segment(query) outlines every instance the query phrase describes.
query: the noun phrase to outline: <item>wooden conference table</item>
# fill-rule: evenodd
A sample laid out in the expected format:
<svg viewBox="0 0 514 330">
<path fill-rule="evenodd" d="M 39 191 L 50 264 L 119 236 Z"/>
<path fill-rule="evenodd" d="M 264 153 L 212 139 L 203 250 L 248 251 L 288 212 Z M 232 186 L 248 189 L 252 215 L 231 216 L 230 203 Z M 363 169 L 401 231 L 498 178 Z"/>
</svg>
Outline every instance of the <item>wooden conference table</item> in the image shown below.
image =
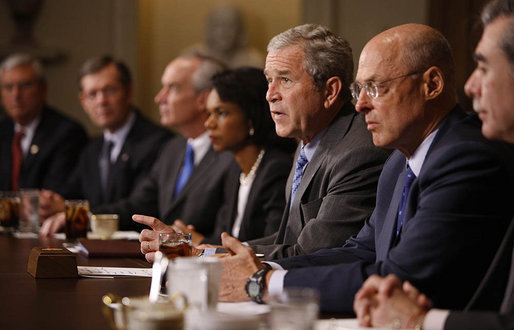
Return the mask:
<svg viewBox="0 0 514 330">
<path fill-rule="evenodd" d="M 102 304 L 101 297 L 109 292 L 124 296 L 148 295 L 151 278 L 139 278 L 129 277 L 108 279 L 94 278 L 60 279 L 35 279 L 27 271 L 27 264 L 30 251 L 34 246 L 47 247 L 62 247 L 62 241 L 53 238 L 49 239 L 20 239 L 4 234 L 0 234 L 0 329 L 109 329 L 109 323 L 102 313 Z M 77 266 L 142 267 L 152 267 L 144 258 L 87 258 L 77 254 Z"/>
</svg>

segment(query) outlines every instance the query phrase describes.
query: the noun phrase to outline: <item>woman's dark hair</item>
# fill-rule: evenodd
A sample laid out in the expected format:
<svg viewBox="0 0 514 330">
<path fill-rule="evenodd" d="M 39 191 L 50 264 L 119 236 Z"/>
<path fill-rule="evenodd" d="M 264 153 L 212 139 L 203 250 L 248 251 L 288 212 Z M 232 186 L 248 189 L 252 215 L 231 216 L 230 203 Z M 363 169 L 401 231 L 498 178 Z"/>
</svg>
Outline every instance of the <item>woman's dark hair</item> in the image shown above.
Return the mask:
<svg viewBox="0 0 514 330">
<path fill-rule="evenodd" d="M 275 129 L 275 125 L 271 117 L 269 106 L 266 96 L 268 85 L 262 69 L 247 67 L 240 68 L 227 70 L 217 74 L 213 78 L 213 87 L 217 92 L 221 100 L 236 104 L 242 109 L 246 116 L 251 122 L 254 129 L 254 134 L 250 138 L 252 142 L 265 148 L 274 147 L 281 149 L 287 152 L 294 152 L 297 145 L 297 140 L 288 138 L 282 138 L 277 135 Z"/>
</svg>

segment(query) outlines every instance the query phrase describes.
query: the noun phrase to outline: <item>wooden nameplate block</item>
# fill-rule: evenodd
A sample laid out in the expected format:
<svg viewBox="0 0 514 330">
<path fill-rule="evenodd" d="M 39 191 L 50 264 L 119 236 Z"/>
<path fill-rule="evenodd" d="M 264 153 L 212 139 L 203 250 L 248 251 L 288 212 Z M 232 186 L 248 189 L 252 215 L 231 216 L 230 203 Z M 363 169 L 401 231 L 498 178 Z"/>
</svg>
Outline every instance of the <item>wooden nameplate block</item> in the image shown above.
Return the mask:
<svg viewBox="0 0 514 330">
<path fill-rule="evenodd" d="M 49 248 L 35 247 L 31 249 L 28 262 L 27 270 L 33 277 L 38 278 L 77 278 L 78 274 L 77 269 L 76 256 L 65 248 Z"/>
</svg>

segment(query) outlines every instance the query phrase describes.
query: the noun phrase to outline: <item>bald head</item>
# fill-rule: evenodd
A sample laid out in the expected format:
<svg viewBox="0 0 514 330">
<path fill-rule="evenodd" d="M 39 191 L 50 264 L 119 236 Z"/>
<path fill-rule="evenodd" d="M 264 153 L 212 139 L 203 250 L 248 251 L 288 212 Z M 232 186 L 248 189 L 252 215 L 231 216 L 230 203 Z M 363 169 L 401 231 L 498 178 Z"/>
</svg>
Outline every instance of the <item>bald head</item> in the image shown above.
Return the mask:
<svg viewBox="0 0 514 330">
<path fill-rule="evenodd" d="M 444 75 L 446 87 L 455 89 L 455 66 L 451 48 L 446 38 L 437 30 L 428 26 L 419 24 L 404 24 L 387 30 L 379 34 L 369 41 L 365 48 L 370 47 L 379 47 L 389 59 L 391 63 L 396 63 L 397 67 L 404 66 L 400 70 L 414 71 L 427 69 L 433 66 L 440 68 Z"/>
</svg>

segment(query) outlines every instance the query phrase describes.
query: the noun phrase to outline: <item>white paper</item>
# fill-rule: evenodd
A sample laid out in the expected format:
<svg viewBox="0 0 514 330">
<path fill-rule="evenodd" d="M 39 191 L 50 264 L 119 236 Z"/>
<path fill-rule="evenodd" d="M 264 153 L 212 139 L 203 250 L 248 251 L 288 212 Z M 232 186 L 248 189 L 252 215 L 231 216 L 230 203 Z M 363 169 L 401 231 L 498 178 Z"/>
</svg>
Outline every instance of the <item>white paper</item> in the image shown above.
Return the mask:
<svg viewBox="0 0 514 330">
<path fill-rule="evenodd" d="M 79 276 L 124 276 L 147 277 L 152 277 L 152 268 L 139 268 L 117 267 L 105 267 L 83 266 L 77 266 Z"/>
</svg>

